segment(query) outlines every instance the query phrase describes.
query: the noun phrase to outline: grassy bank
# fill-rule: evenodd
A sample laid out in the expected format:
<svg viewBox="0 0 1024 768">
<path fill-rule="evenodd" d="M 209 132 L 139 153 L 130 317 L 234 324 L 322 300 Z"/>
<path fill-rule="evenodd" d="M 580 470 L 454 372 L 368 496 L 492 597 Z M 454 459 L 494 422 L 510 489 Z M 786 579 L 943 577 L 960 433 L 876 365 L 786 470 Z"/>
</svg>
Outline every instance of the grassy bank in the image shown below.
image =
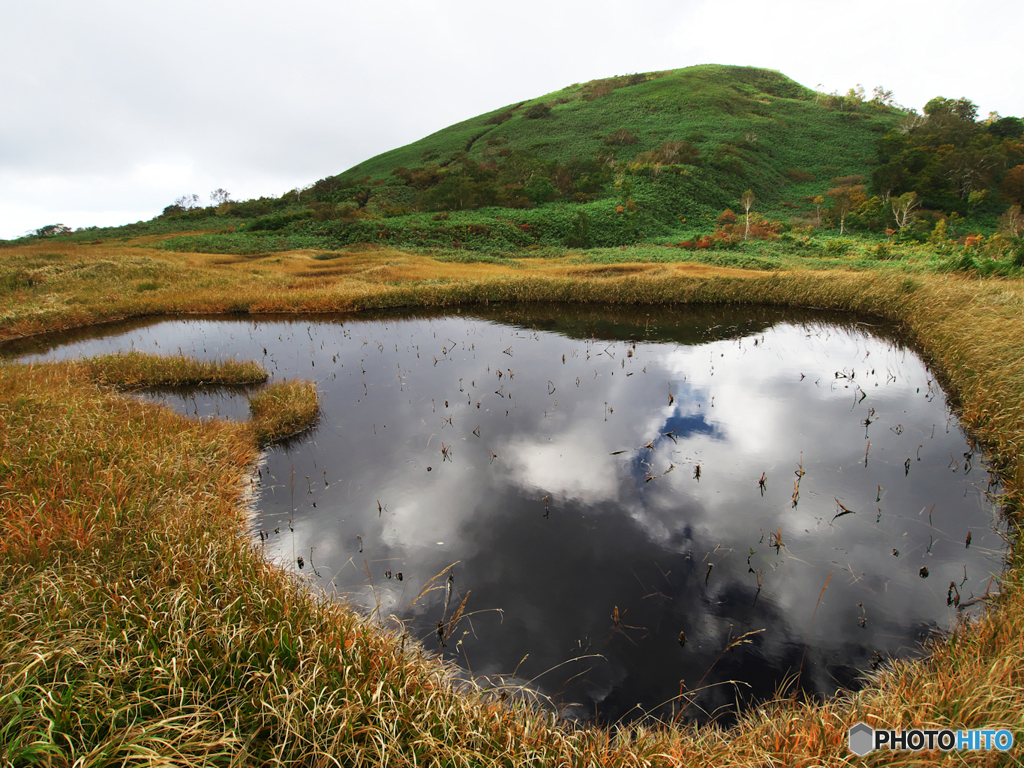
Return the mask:
<svg viewBox="0 0 1024 768">
<path fill-rule="evenodd" d="M 453 690 L 447 672 L 401 635 L 384 633 L 345 608 L 304 590 L 293 578 L 266 565 L 258 548 L 238 533 L 247 526 L 243 506 L 258 438 L 252 424 L 192 421 L 112 392 L 85 363 L 0 367 L 2 514 L 0 534 L 0 759 L 12 764 L 95 765 L 159 762 L 182 765 L 294 763 L 325 765 L 720 765 L 963 764 L 955 755 L 880 752 L 860 761 L 846 751 L 847 728 L 859 720 L 881 727 L 1008 728 L 1024 739 L 1024 571 L 1018 546 L 1000 583 L 992 585 L 991 610 L 934 647 L 927 659 L 880 670 L 869 688 L 822 705 L 779 700 L 750 711 L 730 731 L 673 726 L 570 730 L 518 703 Z M 347 253 L 329 260 L 298 252 L 251 258 L 68 246 L 57 256 L 31 247 L 2 254 L 50 270 L 46 281 L 9 290 L 0 332 L 5 337 L 141 314 L 354 310 L 374 307 L 520 301 L 606 302 L 611 304 L 750 303 L 857 310 L 900 321 L 958 401 L 962 419 L 992 455 L 1003 476 L 1008 510 L 1017 521 L 1024 488 L 1024 282 L 886 269 L 746 271 L 691 263 L 580 263 L 580 255 L 464 264 L 390 251 Z M 976 765 L 1019 765 L 1018 751 L 964 757 Z M 124 371 L 101 380 L 130 380 Z"/>
</svg>

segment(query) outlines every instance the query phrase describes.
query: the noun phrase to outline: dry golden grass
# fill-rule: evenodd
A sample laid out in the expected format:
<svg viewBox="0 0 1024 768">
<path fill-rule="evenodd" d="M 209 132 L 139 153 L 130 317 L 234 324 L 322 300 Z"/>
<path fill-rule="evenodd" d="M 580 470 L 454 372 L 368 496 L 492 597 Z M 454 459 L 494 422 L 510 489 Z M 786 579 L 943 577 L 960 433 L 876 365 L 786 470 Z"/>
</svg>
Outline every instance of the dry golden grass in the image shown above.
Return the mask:
<svg viewBox="0 0 1024 768">
<path fill-rule="evenodd" d="M 152 387 L 171 387 L 217 385 L 248 385 L 261 383 L 267 380 L 267 373 L 255 362 L 221 361 L 200 361 L 181 356 L 167 357 L 135 351 L 125 353 L 108 354 L 89 358 L 83 362 L 92 380 L 98 384 L 108 384 L 123 390 L 131 390 Z"/>
<path fill-rule="evenodd" d="M 293 435 L 306 429 L 316 421 L 319 413 L 319 400 L 316 386 L 313 382 L 293 380 L 276 382 L 253 396 L 249 399 L 251 415 L 250 423 L 258 443 L 263 444 L 280 440 Z"/>
<path fill-rule="evenodd" d="M 581 278 L 605 278 L 594 299 L 618 302 L 644 300 L 641 296 L 618 296 L 616 279 L 625 276 L 638 280 L 746 278 L 766 274 L 697 264 L 578 265 L 578 256 L 493 263 L 439 262 L 429 257 L 388 250 L 344 252 L 336 258 L 319 261 L 311 251 L 282 252 L 255 256 L 174 253 L 135 245 L 97 246 L 57 243 L 48 243 L 4 249 L 0 254 L 0 295 L 7 299 L 0 311 L 0 340 L 136 316 L 205 312 L 220 313 L 259 313 L 344 311 L 409 304 L 438 304 L 466 301 L 529 299 L 534 291 L 557 289 L 559 296 L 573 296 Z"/>
<path fill-rule="evenodd" d="M 5 337 L 130 315 L 210 311 L 309 311 L 520 300 L 623 304 L 754 303 L 866 311 L 900 322 L 960 405 L 961 419 L 991 454 L 1002 475 L 1014 544 L 1003 580 L 993 585 L 991 610 L 935 645 L 925 659 L 880 670 L 865 690 L 821 705 L 781 699 L 752 710 L 732 729 L 640 725 L 616 730 L 562 728 L 546 714 L 451 688 L 444 669 L 399 637 L 370 626 L 344 607 L 321 599 L 273 568 L 240 536 L 242 485 L 255 450 L 255 435 L 247 425 L 196 423 L 95 387 L 83 365 L 64 364 L 0 367 L 0 600 L 0 761 L 59 765 L 249 763 L 409 765 L 1019 765 L 1021 751 L 968 755 L 882 751 L 859 761 L 846 751 L 847 728 L 860 719 L 879 726 L 1004 727 L 1024 735 L 1024 568 L 1016 535 L 1024 487 L 1024 282 L 875 272 L 757 273 L 643 264 L 611 270 L 561 259 L 516 265 L 437 263 L 425 257 L 378 250 L 318 262 L 305 252 L 244 259 L 124 248 L 35 246 L 0 251 L 0 274 L 8 283 L 0 332 Z"/>
</svg>

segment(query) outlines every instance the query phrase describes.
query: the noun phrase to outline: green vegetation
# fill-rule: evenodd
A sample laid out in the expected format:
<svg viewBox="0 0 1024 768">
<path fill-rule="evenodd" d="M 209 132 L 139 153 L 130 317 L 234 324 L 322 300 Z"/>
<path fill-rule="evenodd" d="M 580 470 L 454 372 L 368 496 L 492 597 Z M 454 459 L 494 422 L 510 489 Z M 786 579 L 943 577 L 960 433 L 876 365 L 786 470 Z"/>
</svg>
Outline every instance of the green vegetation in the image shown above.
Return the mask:
<svg viewBox="0 0 1024 768">
<path fill-rule="evenodd" d="M 408 248 L 448 247 L 494 251 L 558 245 L 577 248 L 629 245 L 641 241 L 690 241 L 714 231 L 714 218 L 752 187 L 765 217 L 790 219 L 808 204 L 800 200 L 833 176 L 866 173 L 875 140 L 900 119 L 900 113 L 881 103 L 863 105 L 856 111 L 825 106 L 817 95 L 774 71 L 734 67 L 707 66 L 611 79 L 575 86 L 463 122 L 408 146 L 378 156 L 345 173 L 319 181 L 308 190 L 308 209 L 256 219 L 237 232 L 174 240 L 167 246 L 179 250 L 250 253 L 305 247 L 337 248 L 361 242 Z"/>
</svg>

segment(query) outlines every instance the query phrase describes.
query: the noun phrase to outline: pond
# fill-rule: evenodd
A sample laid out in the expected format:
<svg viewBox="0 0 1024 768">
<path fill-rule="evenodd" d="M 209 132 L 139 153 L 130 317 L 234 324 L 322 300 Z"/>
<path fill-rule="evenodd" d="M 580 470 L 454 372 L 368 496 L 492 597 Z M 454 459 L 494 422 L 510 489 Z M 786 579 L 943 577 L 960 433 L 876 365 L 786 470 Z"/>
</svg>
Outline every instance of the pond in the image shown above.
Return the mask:
<svg viewBox="0 0 1024 768">
<path fill-rule="evenodd" d="M 724 720 L 787 683 L 814 695 L 830 695 L 889 658 L 914 656 L 928 638 L 953 626 L 962 610 L 977 612 L 1005 551 L 990 493 L 997 490 L 980 454 L 959 427 L 933 374 L 891 328 L 842 316 L 753 308 L 623 310 L 534 306 L 463 309 L 459 312 L 268 319 L 202 318 L 143 322 L 42 339 L 5 349 L 28 360 L 130 350 L 259 360 L 275 378 L 313 378 L 323 397 L 323 415 L 315 430 L 268 451 L 253 480 L 258 490 L 251 532 L 268 556 L 386 621 L 398 619 L 427 647 L 493 685 L 524 685 L 543 694 L 569 718 L 607 722 L 649 715 Z M 184 414 L 245 418 L 246 403 L 233 392 L 192 391 L 157 395 Z"/>
</svg>

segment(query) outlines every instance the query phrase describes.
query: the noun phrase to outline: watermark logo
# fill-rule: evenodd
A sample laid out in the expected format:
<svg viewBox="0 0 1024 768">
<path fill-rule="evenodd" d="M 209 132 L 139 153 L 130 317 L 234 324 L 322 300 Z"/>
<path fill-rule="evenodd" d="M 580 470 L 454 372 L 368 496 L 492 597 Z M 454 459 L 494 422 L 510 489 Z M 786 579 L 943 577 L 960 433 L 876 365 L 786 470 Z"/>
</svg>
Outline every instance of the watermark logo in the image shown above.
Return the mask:
<svg viewBox="0 0 1024 768">
<path fill-rule="evenodd" d="M 861 721 L 849 729 L 849 751 L 859 756 L 863 756 L 874 749 L 874 742 L 873 729 Z"/>
<path fill-rule="evenodd" d="M 1015 741 L 1013 733 L 1006 729 L 978 729 L 974 730 L 924 729 L 898 730 L 875 729 L 861 721 L 849 729 L 849 751 L 859 757 L 886 747 L 892 750 L 915 751 L 939 749 L 944 752 L 957 751 L 1009 751 L 1013 746 Z"/>
</svg>

